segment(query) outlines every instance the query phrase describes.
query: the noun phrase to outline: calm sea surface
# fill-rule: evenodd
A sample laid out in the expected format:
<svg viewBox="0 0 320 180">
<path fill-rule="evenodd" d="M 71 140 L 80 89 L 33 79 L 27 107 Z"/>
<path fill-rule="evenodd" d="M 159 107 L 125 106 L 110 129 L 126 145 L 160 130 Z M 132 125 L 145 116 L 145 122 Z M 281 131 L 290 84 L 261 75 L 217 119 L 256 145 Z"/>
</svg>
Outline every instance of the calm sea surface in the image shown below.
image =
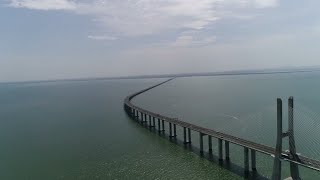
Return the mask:
<svg viewBox="0 0 320 180">
<path fill-rule="evenodd" d="M 0 84 L 0 179 L 100 179 L 244 179 L 235 172 L 231 172 L 204 158 L 149 131 L 128 118 L 123 110 L 123 100 L 127 95 L 160 82 L 165 79 L 142 79 L 137 80 L 70 81 L 31 83 Z M 281 97 L 284 101 L 284 124 L 286 117 L 286 99 L 290 96 L 295 96 L 295 133 L 298 152 L 309 157 L 320 158 L 320 98 L 319 94 L 320 86 L 320 73 L 301 73 L 291 74 L 235 76 L 201 77 L 179 78 L 143 94 L 132 101 L 141 107 L 203 126 L 228 133 L 271 146 L 275 146 L 276 110 L 276 98 Z M 271 175 L 272 165 L 272 158 L 258 153 L 257 160 L 257 168 L 259 173 L 267 177 Z M 241 167 L 243 163 L 243 149 L 236 146 L 230 146 L 232 163 Z M 301 176 L 305 179 L 320 179 L 320 174 L 300 167 Z M 194 146 L 198 146 L 198 134 L 193 133 L 192 137 Z M 287 165 L 284 162 L 283 177 L 289 176 Z M 214 154 L 217 154 L 217 142 L 213 138 Z M 178 129 L 178 137 L 181 137 L 181 129 Z M 288 142 L 284 140 L 284 149 Z"/>
</svg>

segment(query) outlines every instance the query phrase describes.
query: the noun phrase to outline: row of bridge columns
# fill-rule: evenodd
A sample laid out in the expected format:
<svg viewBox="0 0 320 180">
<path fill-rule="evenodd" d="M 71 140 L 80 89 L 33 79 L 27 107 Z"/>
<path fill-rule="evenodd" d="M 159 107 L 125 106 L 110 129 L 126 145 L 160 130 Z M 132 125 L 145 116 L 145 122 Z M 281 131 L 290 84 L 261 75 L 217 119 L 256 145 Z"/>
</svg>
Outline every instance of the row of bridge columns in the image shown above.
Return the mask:
<svg viewBox="0 0 320 180">
<path fill-rule="evenodd" d="M 293 97 L 290 97 L 288 101 L 288 131 L 283 132 L 282 125 L 282 100 L 278 98 L 277 101 L 277 141 L 274 161 L 272 179 L 275 180 L 281 180 L 281 172 L 282 146 L 282 139 L 288 136 L 289 140 L 289 152 L 290 158 L 295 161 L 299 160 L 296 150 L 294 136 L 293 119 L 293 110 L 294 106 L 293 101 Z M 256 152 L 254 149 L 250 149 L 244 146 L 244 164 L 245 174 L 249 174 L 249 150 L 251 153 L 251 165 L 252 171 L 256 171 Z M 223 141 L 225 146 L 225 160 L 230 162 L 229 142 L 222 138 L 218 138 L 218 152 L 219 162 L 223 163 Z M 139 119 L 143 125 L 143 123 L 147 124 L 147 114 L 139 111 L 130 107 L 125 104 L 125 109 L 127 113 L 135 119 L 139 121 Z M 292 179 L 297 180 L 301 180 L 299 173 L 298 165 L 294 162 L 290 162 L 290 171 Z M 191 129 L 183 126 L 183 140 L 184 144 L 191 144 Z M 176 124 L 172 123 L 169 123 L 169 137 L 172 138 L 177 136 L 176 129 Z M 204 153 L 203 138 L 206 134 L 199 132 L 200 152 L 202 154 Z M 158 119 L 158 132 L 165 132 L 165 124 L 163 119 Z M 156 128 L 155 117 L 149 115 L 149 128 Z M 209 153 L 212 154 L 212 137 L 208 134 L 208 141 Z M 152 126 L 151 120 L 153 120 L 153 124 Z"/>
<path fill-rule="evenodd" d="M 224 140 L 225 150 L 225 159 L 228 163 L 230 160 L 230 151 L 229 142 L 220 138 L 218 138 L 218 154 L 219 162 L 222 163 L 224 159 L 223 158 L 223 142 Z M 244 164 L 245 174 L 248 174 L 249 172 L 249 148 L 245 147 L 244 148 Z M 257 169 L 256 168 L 256 151 L 252 149 L 251 150 L 251 168 L 254 173 Z M 200 150 L 200 154 L 204 154 L 203 137 L 207 135 L 200 132 L 199 133 Z M 212 154 L 212 136 L 208 135 L 208 143 L 209 153 Z"/>
<path fill-rule="evenodd" d="M 145 114 L 134 109 L 132 109 L 130 113 L 133 115 L 131 116 L 137 120 L 140 120 L 141 124 L 149 122 L 148 125 L 149 123 L 148 127 L 152 128 L 156 128 L 156 118 L 150 115 Z M 169 131 L 170 137 L 176 137 L 177 135 L 176 130 L 176 124 L 170 123 L 169 124 Z M 160 132 L 164 132 L 165 130 L 165 121 L 161 119 L 158 118 L 158 131 Z M 190 128 L 189 131 L 190 133 Z"/>
<path fill-rule="evenodd" d="M 256 152 L 255 150 L 244 147 L 244 171 L 246 175 L 249 173 L 249 149 L 251 152 L 251 167 L 252 171 L 256 172 Z M 223 141 L 224 143 L 224 149 L 225 159 L 228 163 L 230 160 L 230 151 L 229 142 L 220 138 L 218 138 L 218 153 L 219 163 L 223 163 L 224 158 L 223 157 Z M 147 114 L 144 114 L 144 113 L 134 109 L 130 109 L 130 113 L 135 119 L 139 121 L 140 120 L 142 124 L 147 122 Z M 183 143 L 186 144 L 190 144 L 192 143 L 191 134 L 191 129 L 186 127 L 183 127 Z M 176 138 L 177 136 L 176 128 L 176 124 L 172 123 L 169 122 L 169 137 L 172 138 Z M 165 121 L 159 118 L 158 117 L 157 128 L 159 133 L 164 132 L 165 132 Z M 200 155 L 204 153 L 204 144 L 203 137 L 207 135 L 203 133 L 199 132 L 200 151 Z M 149 128 L 156 128 L 156 118 L 148 114 L 149 118 Z M 209 154 L 213 154 L 212 143 L 212 136 L 208 135 L 208 145 L 208 150 Z M 139 115 L 140 112 L 140 117 Z"/>
</svg>

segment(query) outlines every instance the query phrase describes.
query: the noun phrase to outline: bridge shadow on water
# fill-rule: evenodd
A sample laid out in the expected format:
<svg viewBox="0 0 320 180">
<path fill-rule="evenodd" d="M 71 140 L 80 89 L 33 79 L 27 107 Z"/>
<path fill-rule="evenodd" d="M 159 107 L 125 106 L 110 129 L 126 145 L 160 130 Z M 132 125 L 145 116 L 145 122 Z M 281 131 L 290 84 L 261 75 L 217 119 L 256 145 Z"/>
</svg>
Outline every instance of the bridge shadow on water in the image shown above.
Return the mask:
<svg viewBox="0 0 320 180">
<path fill-rule="evenodd" d="M 145 128 L 152 133 L 156 134 L 161 137 L 166 139 L 172 143 L 182 147 L 186 150 L 192 152 L 209 161 L 218 165 L 224 169 L 229 171 L 245 179 L 252 180 L 267 180 L 269 179 L 259 174 L 259 172 L 255 171 L 251 171 L 247 174 L 245 171 L 244 167 L 238 165 L 234 163 L 233 164 L 231 160 L 228 161 L 224 159 L 221 163 L 221 160 L 220 162 L 218 156 L 208 152 L 200 153 L 200 148 L 197 147 L 191 144 L 184 144 L 184 142 L 178 138 L 176 137 L 170 137 L 168 133 L 167 135 L 164 131 L 160 132 L 155 127 L 151 127 L 146 123 L 142 123 L 139 121 L 133 120 L 141 126 Z M 132 121 L 131 117 L 127 116 L 131 119 Z"/>
</svg>

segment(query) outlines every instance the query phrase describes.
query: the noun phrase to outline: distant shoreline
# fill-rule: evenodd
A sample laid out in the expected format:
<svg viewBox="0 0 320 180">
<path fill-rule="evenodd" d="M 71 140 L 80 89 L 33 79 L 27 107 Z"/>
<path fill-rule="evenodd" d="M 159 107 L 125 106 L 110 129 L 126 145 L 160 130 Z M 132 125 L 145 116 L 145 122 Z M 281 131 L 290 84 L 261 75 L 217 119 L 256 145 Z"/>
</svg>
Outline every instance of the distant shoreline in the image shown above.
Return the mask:
<svg viewBox="0 0 320 180">
<path fill-rule="evenodd" d="M 195 73 L 184 73 L 174 74 L 152 75 L 148 75 L 130 76 L 110 77 L 82 78 L 66 79 L 44 80 L 26 81 L 4 82 L 0 82 L 0 84 L 7 84 L 28 83 L 37 83 L 52 82 L 73 81 L 79 81 L 100 80 L 107 80 L 128 79 L 143 79 L 164 78 L 170 78 L 187 77 L 191 77 L 222 76 L 229 76 L 250 75 L 257 75 L 278 74 L 284 74 L 297 73 L 320 72 L 320 69 L 296 69 L 274 70 L 270 69 L 268 70 L 249 70 L 229 71 L 217 72 Z"/>
</svg>

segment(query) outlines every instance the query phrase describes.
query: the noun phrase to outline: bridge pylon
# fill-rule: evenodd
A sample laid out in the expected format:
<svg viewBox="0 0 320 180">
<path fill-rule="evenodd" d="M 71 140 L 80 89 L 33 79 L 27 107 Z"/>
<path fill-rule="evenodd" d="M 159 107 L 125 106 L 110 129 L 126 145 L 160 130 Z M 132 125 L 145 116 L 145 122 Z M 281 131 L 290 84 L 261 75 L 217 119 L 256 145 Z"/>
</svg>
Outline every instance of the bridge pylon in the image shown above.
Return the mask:
<svg viewBox="0 0 320 180">
<path fill-rule="evenodd" d="M 299 158 L 297 154 L 296 155 L 296 150 L 294 136 L 294 128 L 293 124 L 294 116 L 294 100 L 292 96 L 288 98 L 288 130 L 287 132 L 283 132 L 282 123 L 282 115 L 283 117 L 282 108 L 282 101 L 279 97 L 277 100 L 277 134 L 276 147 L 274 161 L 273 169 L 272 180 L 280 180 L 281 178 L 281 169 L 282 149 L 282 139 L 288 136 L 289 140 L 289 157 L 291 160 L 298 161 Z M 290 170 L 291 178 L 294 180 L 299 180 L 301 179 L 299 173 L 298 165 L 296 163 L 290 162 Z"/>
</svg>

